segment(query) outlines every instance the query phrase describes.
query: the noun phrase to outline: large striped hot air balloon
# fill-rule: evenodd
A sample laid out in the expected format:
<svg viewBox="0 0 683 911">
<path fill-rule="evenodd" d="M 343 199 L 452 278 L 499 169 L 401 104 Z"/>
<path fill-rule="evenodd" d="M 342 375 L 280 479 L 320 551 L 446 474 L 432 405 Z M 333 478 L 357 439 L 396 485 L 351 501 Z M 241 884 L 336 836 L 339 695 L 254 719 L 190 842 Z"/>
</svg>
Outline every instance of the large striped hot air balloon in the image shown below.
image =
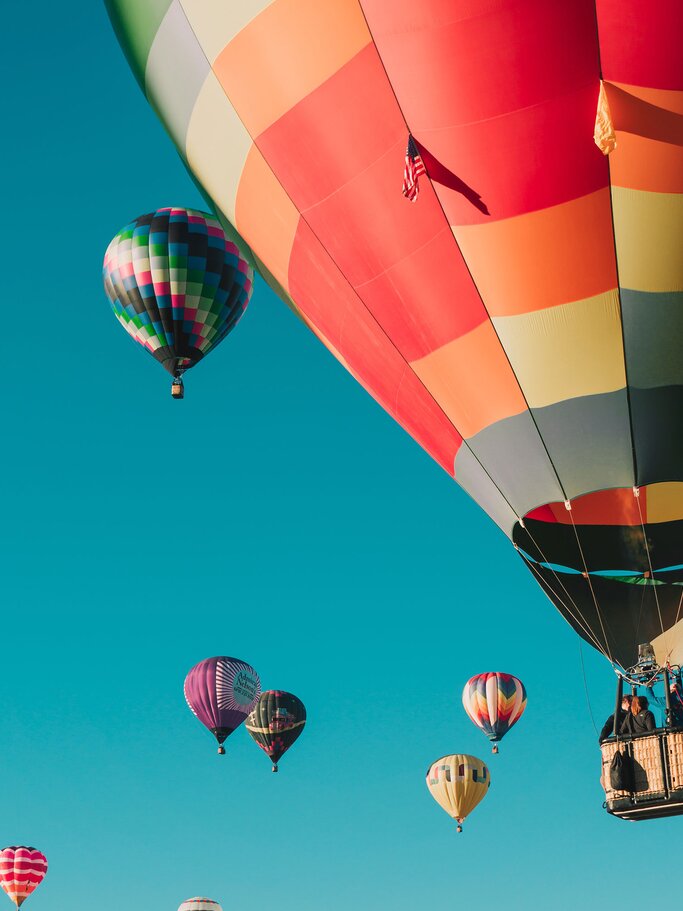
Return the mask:
<svg viewBox="0 0 683 911">
<path fill-rule="evenodd" d="M 183 398 L 182 375 L 210 352 L 230 333 L 241 317 L 249 301 L 253 285 L 253 271 L 215 217 L 203 212 L 177 207 L 161 209 L 139 217 L 117 233 L 105 253 L 103 270 L 104 286 L 115 316 L 131 337 L 150 353 L 174 378 L 172 391 L 175 398 Z"/>
<path fill-rule="evenodd" d="M 34 847 L 16 846 L 4 847 L 0 853 L 0 885 L 13 903 L 19 908 L 26 899 L 40 884 L 46 875 L 48 864 L 46 857 Z"/>
<path fill-rule="evenodd" d="M 522 682 L 512 675 L 498 672 L 477 674 L 465 684 L 462 695 L 463 706 L 469 717 L 486 735 L 493 744 L 492 753 L 498 753 L 497 744 L 520 718 L 526 708 L 527 700 L 526 690 Z"/>
<path fill-rule="evenodd" d="M 224 741 L 245 719 L 257 703 L 261 689 L 259 677 L 253 667 L 239 659 L 226 656 L 204 659 L 191 669 L 185 678 L 184 693 L 189 707 L 202 724 L 214 734 L 219 745 L 218 754 L 225 754 Z"/>
<path fill-rule="evenodd" d="M 683 4 L 678 0 L 565 0 L 561 2 L 394 0 L 107 0 L 107 7 L 133 71 L 223 225 L 236 227 L 244 255 L 358 381 L 482 507 L 510 539 L 541 586 L 577 632 L 618 665 L 634 663 L 639 641 L 652 640 L 660 660 L 683 661 L 683 255 L 683 133 L 679 124 L 683 107 Z M 407 156 L 420 189 L 414 204 L 401 193 Z"/>
<path fill-rule="evenodd" d="M 478 758 L 465 754 L 452 754 L 439 759 L 431 765 L 427 773 L 426 782 L 431 795 L 439 804 L 457 823 L 457 831 L 461 833 L 463 820 L 470 814 L 486 795 L 490 786 L 490 774 L 486 765 Z"/>
<path fill-rule="evenodd" d="M 294 694 L 278 690 L 270 690 L 262 693 L 256 706 L 247 719 L 245 726 L 251 737 L 273 762 L 272 772 L 278 772 L 278 761 L 300 736 L 306 722 L 306 710 L 302 701 Z"/>
</svg>

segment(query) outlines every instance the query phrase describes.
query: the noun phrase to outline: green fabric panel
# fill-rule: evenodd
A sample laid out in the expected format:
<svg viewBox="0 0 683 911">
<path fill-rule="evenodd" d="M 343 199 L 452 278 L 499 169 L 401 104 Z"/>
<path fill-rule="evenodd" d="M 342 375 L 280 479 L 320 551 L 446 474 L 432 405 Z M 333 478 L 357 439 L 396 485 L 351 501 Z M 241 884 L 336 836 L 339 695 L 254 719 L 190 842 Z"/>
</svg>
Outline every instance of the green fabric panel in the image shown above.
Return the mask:
<svg viewBox="0 0 683 911">
<path fill-rule="evenodd" d="M 105 0 L 105 6 L 120 44 L 135 76 L 143 91 L 146 65 L 151 45 L 164 17 L 173 0 Z"/>
</svg>

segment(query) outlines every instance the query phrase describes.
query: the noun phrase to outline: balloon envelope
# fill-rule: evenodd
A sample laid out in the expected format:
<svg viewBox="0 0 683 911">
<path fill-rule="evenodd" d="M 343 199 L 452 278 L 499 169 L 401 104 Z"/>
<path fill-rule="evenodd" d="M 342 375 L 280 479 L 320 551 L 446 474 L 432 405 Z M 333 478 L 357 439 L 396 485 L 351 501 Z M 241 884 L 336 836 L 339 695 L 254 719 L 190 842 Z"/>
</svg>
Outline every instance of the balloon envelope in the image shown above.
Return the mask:
<svg viewBox="0 0 683 911">
<path fill-rule="evenodd" d="M 253 739 L 272 761 L 276 771 L 278 761 L 300 736 L 306 722 L 306 709 L 301 700 L 293 694 L 284 691 L 271 690 L 262 692 L 257 704 L 245 723 L 246 728 Z"/>
<path fill-rule="evenodd" d="M 678 0 L 577 0 L 555 3 L 361 0 L 287 6 L 259 0 L 250 5 L 183 3 L 183 16 L 172 0 L 106 0 L 110 15 L 139 82 L 224 225 L 234 225 L 244 254 L 256 262 L 266 280 L 361 384 L 487 512 L 516 546 L 535 578 L 577 632 L 609 658 L 626 666 L 636 661 L 638 641 L 652 640 L 661 659 L 683 661 L 681 610 L 683 515 L 683 274 L 683 142 L 679 125 L 683 90 L 683 4 Z M 409 129 L 426 167 L 415 204 L 401 192 Z"/>
<path fill-rule="evenodd" d="M 439 759 L 431 765 L 427 773 L 426 782 L 431 795 L 448 814 L 460 823 L 470 814 L 486 795 L 490 786 L 490 773 L 485 763 L 476 757 L 465 754 L 452 754 Z"/>
<path fill-rule="evenodd" d="M 16 846 L 10 846 L 0 850 L 0 885 L 11 900 L 19 907 L 44 879 L 48 865 L 46 857 L 34 847 Z"/>
<path fill-rule="evenodd" d="M 179 907 L 178 911 L 222 911 L 221 905 L 216 901 L 203 897 L 194 897 L 183 902 Z"/>
<path fill-rule="evenodd" d="M 232 241 L 227 239 L 216 217 L 203 212 L 176 207 L 161 209 L 139 217 L 117 233 L 105 253 L 103 270 L 104 286 L 115 316 L 128 333 L 174 376 L 192 367 L 221 342 L 239 321 L 250 299 L 253 283 L 253 271 Z"/>
<path fill-rule="evenodd" d="M 526 708 L 527 698 L 525 688 L 521 681 L 513 675 L 497 672 L 476 675 L 466 682 L 462 695 L 462 700 L 465 710 L 470 718 L 487 736 L 491 742 L 497 743 L 519 719 Z"/>
<path fill-rule="evenodd" d="M 241 724 L 254 707 L 258 699 L 261 689 L 259 677 L 253 667 L 237 658 L 225 656 L 204 659 L 190 670 L 185 680 L 184 687 L 185 697 L 189 707 L 199 720 L 213 733 L 220 745 Z"/>
</svg>

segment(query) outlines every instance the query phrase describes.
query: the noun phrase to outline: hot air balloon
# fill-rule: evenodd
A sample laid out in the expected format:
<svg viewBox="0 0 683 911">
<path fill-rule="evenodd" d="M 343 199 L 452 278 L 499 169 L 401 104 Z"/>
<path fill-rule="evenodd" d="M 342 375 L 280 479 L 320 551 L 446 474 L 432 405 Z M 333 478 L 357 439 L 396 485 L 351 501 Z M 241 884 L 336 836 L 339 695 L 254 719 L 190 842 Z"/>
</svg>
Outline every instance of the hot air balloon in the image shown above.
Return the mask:
<svg viewBox="0 0 683 911">
<path fill-rule="evenodd" d="M 464 754 L 452 754 L 439 759 L 431 765 L 427 773 L 426 782 L 431 795 L 448 814 L 456 820 L 458 833 L 462 831 L 462 824 L 464 820 L 484 798 L 490 786 L 490 773 L 483 761 L 473 756 Z"/>
<path fill-rule="evenodd" d="M 272 771 L 277 772 L 279 759 L 289 749 L 302 733 L 306 720 L 306 710 L 302 701 L 293 694 L 278 690 L 269 690 L 262 693 L 256 706 L 247 719 L 245 726 L 252 738 L 273 762 Z"/>
<path fill-rule="evenodd" d="M 498 753 L 498 743 L 523 714 L 527 703 L 526 691 L 522 682 L 512 675 L 498 672 L 478 674 L 468 680 L 463 690 L 462 700 L 465 710 L 470 718 L 486 735 L 493 744 L 492 753 Z"/>
<path fill-rule="evenodd" d="M 178 911 L 222 911 L 221 905 L 216 901 L 203 897 L 194 897 L 183 902 L 179 907 Z"/>
<path fill-rule="evenodd" d="M 108 11 L 135 74 L 217 216 L 268 283 L 364 387 L 487 512 L 514 544 L 534 577 L 575 630 L 620 668 L 634 664 L 639 642 L 652 641 L 660 663 L 683 661 L 683 555 L 683 256 L 683 136 L 679 127 L 683 88 L 683 4 L 678 0 L 576 0 L 570 3 L 467 2 L 366 0 L 287 4 L 263 0 L 225 4 L 200 0 L 107 0 Z M 424 174 L 411 159 L 420 194 L 414 203 L 403 196 L 402 181 L 411 149 L 418 151 Z"/>
<path fill-rule="evenodd" d="M 232 241 L 228 239 L 216 218 L 204 212 L 175 207 L 161 209 L 139 217 L 122 229 L 111 242 L 105 254 L 103 272 L 105 289 L 115 316 L 132 338 L 150 352 L 173 377 L 172 394 L 174 398 L 183 398 L 183 374 L 211 351 L 230 333 L 241 317 L 250 299 L 253 283 L 253 271 Z"/>
<path fill-rule="evenodd" d="M 29 895 L 39 886 L 46 874 L 48 865 L 46 857 L 34 847 L 16 846 L 4 847 L 0 853 L 0 885 L 13 903 L 19 908 Z"/>
<path fill-rule="evenodd" d="M 218 754 L 225 754 L 224 741 L 241 724 L 257 703 L 261 689 L 259 677 L 253 667 L 238 659 L 225 656 L 204 659 L 193 667 L 186 676 L 184 687 L 185 697 L 189 707 L 196 716 L 214 735 L 219 745 Z"/>
</svg>

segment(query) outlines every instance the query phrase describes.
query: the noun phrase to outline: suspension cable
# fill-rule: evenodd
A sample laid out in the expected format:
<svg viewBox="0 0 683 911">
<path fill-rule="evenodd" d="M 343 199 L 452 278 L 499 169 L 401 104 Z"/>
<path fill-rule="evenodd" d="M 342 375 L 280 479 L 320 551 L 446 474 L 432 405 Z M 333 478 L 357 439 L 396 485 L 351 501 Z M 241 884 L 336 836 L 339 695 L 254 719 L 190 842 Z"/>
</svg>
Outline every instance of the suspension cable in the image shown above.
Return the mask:
<svg viewBox="0 0 683 911">
<path fill-rule="evenodd" d="M 650 576 L 654 583 L 655 579 L 647 537 L 640 502 L 640 492 L 638 488 L 634 488 L 634 497 L 637 503 L 644 543 L 647 557 Z M 665 635 L 661 610 L 657 590 L 657 585 L 653 583 L 653 592 L 658 613 L 661 630 L 663 635 Z"/>
<path fill-rule="evenodd" d="M 583 630 L 587 637 L 591 640 L 595 647 L 606 659 L 611 661 L 607 653 L 583 616 L 580 610 L 555 571 L 550 567 L 553 573 L 579 614 L 578 618 L 556 591 L 553 588 L 548 581 L 544 579 L 539 572 L 533 561 L 527 560 L 525 556 L 519 552 L 523 560 L 537 578 L 542 587 L 544 585 L 548 587 L 554 596 L 564 609 Z"/>
<path fill-rule="evenodd" d="M 584 569 L 584 576 L 588 582 L 591 593 L 598 617 L 608 653 L 610 662 L 614 665 L 614 661 L 612 657 L 602 616 L 592 583 L 581 544 L 579 538 L 577 529 L 573 517 L 570 503 L 567 508 L 581 558 Z"/>
<path fill-rule="evenodd" d="M 582 648 L 582 642 L 579 637 L 579 653 L 584 687 L 588 709 L 591 721 L 593 725 L 596 735 L 599 734 L 592 710 L 592 709 L 587 681 Z"/>
</svg>

